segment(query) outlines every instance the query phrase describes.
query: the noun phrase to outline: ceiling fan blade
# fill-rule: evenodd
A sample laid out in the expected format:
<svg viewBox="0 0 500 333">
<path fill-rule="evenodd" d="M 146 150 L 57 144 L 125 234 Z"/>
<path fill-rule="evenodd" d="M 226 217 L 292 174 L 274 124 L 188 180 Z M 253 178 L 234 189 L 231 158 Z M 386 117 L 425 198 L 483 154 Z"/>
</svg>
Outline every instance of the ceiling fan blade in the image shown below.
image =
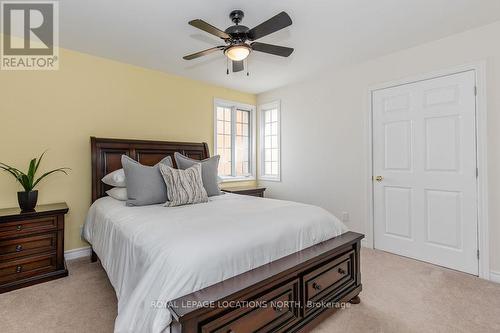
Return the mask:
<svg viewBox="0 0 500 333">
<path fill-rule="evenodd" d="M 183 59 L 186 60 L 190 60 L 195 59 L 202 56 L 207 55 L 216 51 L 221 50 L 225 47 L 223 46 L 218 46 L 216 47 L 215 47 L 201 51 L 188 55 L 184 56 Z"/>
<path fill-rule="evenodd" d="M 243 71 L 244 69 L 244 62 L 242 61 L 232 61 L 232 71 L 235 72 Z"/>
<path fill-rule="evenodd" d="M 251 46 L 254 51 L 257 51 L 271 54 L 284 57 L 288 57 L 295 50 L 292 48 L 268 44 L 257 42 L 253 42 L 255 43 L 251 43 Z"/>
<path fill-rule="evenodd" d="M 292 24 L 292 21 L 290 17 L 287 13 L 283 11 L 266 21 L 260 24 L 252 29 L 248 31 L 247 35 L 249 40 L 254 40 L 258 39 L 275 32 L 284 28 Z"/>
<path fill-rule="evenodd" d="M 189 21 L 189 24 L 197 28 L 223 39 L 230 39 L 231 37 L 230 35 L 223 31 L 219 29 L 200 19 L 194 19 L 196 20 Z"/>
</svg>

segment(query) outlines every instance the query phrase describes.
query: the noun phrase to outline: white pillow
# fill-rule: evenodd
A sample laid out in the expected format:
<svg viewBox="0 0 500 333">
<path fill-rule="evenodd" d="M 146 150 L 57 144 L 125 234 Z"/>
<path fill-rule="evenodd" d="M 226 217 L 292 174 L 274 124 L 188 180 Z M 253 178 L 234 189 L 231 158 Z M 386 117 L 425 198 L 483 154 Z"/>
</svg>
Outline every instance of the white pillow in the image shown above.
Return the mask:
<svg viewBox="0 0 500 333">
<path fill-rule="evenodd" d="M 123 168 L 112 172 L 108 174 L 102 178 L 102 182 L 108 185 L 115 187 L 126 187 L 126 181 L 125 174 Z"/>
<path fill-rule="evenodd" d="M 109 195 L 109 196 L 117 200 L 121 201 L 125 201 L 128 199 L 127 190 L 126 188 L 122 187 L 115 187 L 105 192 Z"/>
</svg>

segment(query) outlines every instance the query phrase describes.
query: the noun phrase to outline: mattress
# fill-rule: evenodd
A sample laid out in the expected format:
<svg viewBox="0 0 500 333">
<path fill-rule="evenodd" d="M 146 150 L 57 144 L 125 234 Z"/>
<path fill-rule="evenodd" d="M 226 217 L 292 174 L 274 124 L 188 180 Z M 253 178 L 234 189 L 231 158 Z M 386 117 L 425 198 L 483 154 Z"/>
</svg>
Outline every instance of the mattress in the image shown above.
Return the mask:
<svg viewBox="0 0 500 333">
<path fill-rule="evenodd" d="M 169 332 L 171 317 L 166 305 L 169 301 L 209 286 L 339 235 L 348 230 L 338 219 L 324 209 L 315 206 L 285 201 L 230 194 L 211 197 L 208 203 L 175 207 L 166 207 L 155 205 L 139 207 L 127 207 L 124 202 L 108 197 L 99 199 L 90 207 L 83 231 L 83 235 L 97 253 L 115 291 L 118 299 L 118 315 L 115 322 L 115 332 L 123 333 L 128 332 Z"/>
</svg>

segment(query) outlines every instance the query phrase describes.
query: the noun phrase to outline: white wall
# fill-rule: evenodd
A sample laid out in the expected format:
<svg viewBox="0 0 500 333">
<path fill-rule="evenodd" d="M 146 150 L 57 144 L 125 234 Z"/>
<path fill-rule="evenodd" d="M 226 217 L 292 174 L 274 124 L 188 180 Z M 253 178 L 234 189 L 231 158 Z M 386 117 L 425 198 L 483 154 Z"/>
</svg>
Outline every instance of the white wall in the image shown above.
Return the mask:
<svg viewBox="0 0 500 333">
<path fill-rule="evenodd" d="M 367 215 L 367 199 L 368 177 L 367 156 L 368 152 L 367 135 L 368 90 L 371 86 L 408 77 L 446 69 L 473 62 L 486 61 L 488 129 L 488 143 L 490 250 L 490 265 L 492 270 L 500 271 L 500 178 L 500 117 L 497 109 L 500 104 L 500 21 L 490 25 L 389 55 L 361 64 L 340 70 L 329 69 L 303 82 L 258 95 L 258 104 L 280 99 L 282 116 L 282 183 L 260 182 L 268 187 L 267 196 L 312 203 L 324 207 L 338 216 L 344 211 L 350 212 L 351 221 L 347 224 L 352 230 L 364 232 Z M 382 35 L 379 43 L 385 42 Z"/>
</svg>

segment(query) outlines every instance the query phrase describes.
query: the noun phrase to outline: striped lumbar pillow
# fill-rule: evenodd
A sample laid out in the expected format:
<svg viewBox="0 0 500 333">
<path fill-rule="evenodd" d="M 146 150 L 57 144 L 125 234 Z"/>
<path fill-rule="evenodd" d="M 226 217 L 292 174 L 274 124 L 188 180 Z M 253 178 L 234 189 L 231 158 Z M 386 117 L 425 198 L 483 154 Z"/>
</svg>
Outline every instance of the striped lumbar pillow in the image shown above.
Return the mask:
<svg viewBox="0 0 500 333">
<path fill-rule="evenodd" d="M 208 202 L 208 194 L 203 186 L 201 170 L 201 165 L 198 163 L 184 170 L 176 169 L 160 163 L 160 171 L 167 187 L 167 195 L 168 199 L 165 205 L 169 207 L 182 205 Z"/>
</svg>

